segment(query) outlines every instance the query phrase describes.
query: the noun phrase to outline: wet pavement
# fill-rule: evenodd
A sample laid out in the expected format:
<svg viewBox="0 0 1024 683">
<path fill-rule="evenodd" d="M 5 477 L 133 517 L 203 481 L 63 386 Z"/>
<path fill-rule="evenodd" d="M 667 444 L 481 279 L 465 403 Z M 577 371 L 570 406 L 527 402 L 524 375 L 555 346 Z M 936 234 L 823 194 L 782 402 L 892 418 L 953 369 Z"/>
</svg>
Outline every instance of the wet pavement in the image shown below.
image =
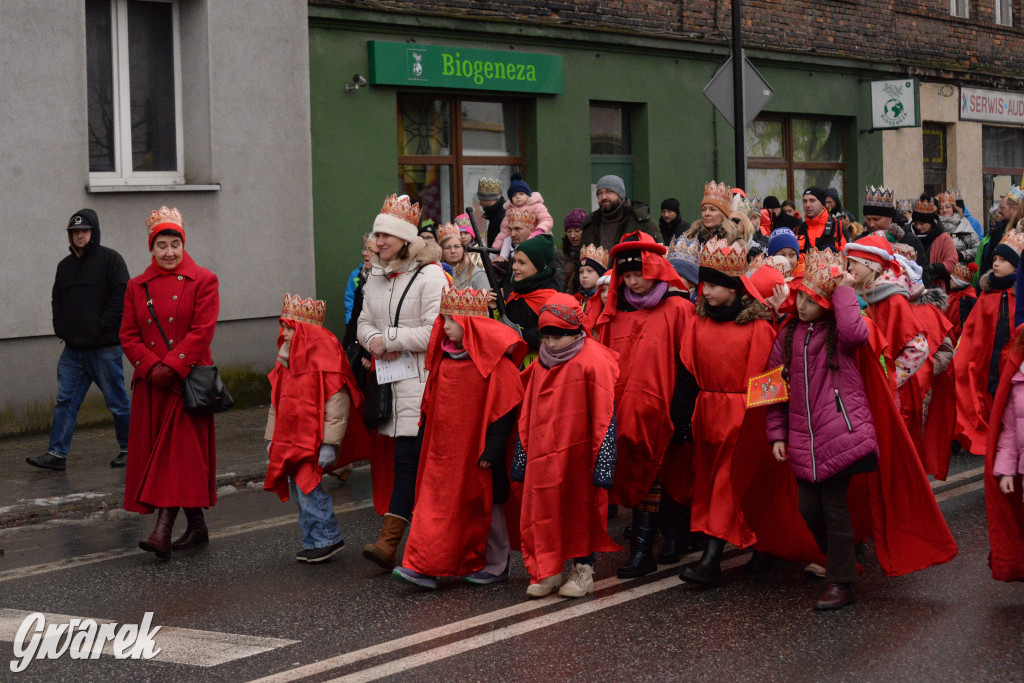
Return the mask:
<svg viewBox="0 0 1024 683">
<path fill-rule="evenodd" d="M 119 451 L 112 426 L 78 428 L 73 437 L 66 470 L 62 472 L 38 469 L 26 463 L 26 457 L 45 455 L 48 445 L 48 434 L 41 434 L 0 439 L 0 528 L 122 508 L 125 469 L 109 467 Z M 267 460 L 263 437 L 268 407 L 260 406 L 232 411 L 216 416 L 218 484 L 223 486 L 261 480 L 265 476 Z"/>
<path fill-rule="evenodd" d="M 550 598 L 529 602 L 524 595 L 529 580 L 517 553 L 508 584 L 473 587 L 450 580 L 431 593 L 395 581 L 360 556 L 361 545 L 374 539 L 380 522 L 371 508 L 368 470 L 358 469 L 345 484 L 328 479 L 347 545 L 332 561 L 314 566 L 293 560 L 300 546 L 296 509 L 253 484 L 222 488 L 220 502 L 208 515 L 213 538 L 209 547 L 161 562 L 136 549 L 137 540 L 148 534 L 154 519 L 112 509 L 77 518 L 0 529 L 0 653 L 0 680 L 209 681 L 288 680 L 501 681 L 601 680 L 975 680 L 1024 681 L 1024 585 L 993 582 L 986 564 L 988 547 L 978 459 L 957 456 L 949 482 L 936 487 L 941 507 L 960 546 L 960 554 L 949 564 L 891 580 L 882 576 L 869 546 L 857 604 L 837 613 L 816 613 L 810 608 L 823 585 L 805 578 L 799 567 L 777 561 L 767 573 L 751 576 L 742 570 L 748 554 L 732 550 L 724 588 L 704 592 L 677 581 L 678 565 L 640 580 L 621 582 L 613 577 L 626 552 L 598 555 L 595 596 L 573 601 Z M 33 661 L 22 674 L 9 672 L 14 625 L 31 611 L 134 623 L 154 611 L 153 624 L 165 626 L 166 659 L 121 661 L 106 655 L 96 660 Z M 626 513 L 612 521 L 613 538 L 621 538 Z"/>
</svg>

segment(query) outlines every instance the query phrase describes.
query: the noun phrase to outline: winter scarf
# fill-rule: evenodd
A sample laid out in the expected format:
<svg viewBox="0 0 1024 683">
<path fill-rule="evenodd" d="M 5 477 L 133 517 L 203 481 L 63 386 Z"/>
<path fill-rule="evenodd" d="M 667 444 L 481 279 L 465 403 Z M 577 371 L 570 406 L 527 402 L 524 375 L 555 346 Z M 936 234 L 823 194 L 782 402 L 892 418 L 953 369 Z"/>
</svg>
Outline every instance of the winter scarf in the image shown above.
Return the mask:
<svg viewBox="0 0 1024 683">
<path fill-rule="evenodd" d="M 587 338 L 587 334 L 581 334 L 575 341 L 559 349 L 555 350 L 549 349 L 546 344 L 541 344 L 538 350 L 539 359 L 542 364 L 549 369 L 567 361 L 576 356 L 582 348 Z"/>
<path fill-rule="evenodd" d="M 663 281 L 658 281 L 645 295 L 639 295 L 635 293 L 627 287 L 624 290 L 624 298 L 629 304 L 638 309 L 646 309 L 651 308 L 658 304 L 663 298 L 668 289 L 668 283 Z"/>
</svg>

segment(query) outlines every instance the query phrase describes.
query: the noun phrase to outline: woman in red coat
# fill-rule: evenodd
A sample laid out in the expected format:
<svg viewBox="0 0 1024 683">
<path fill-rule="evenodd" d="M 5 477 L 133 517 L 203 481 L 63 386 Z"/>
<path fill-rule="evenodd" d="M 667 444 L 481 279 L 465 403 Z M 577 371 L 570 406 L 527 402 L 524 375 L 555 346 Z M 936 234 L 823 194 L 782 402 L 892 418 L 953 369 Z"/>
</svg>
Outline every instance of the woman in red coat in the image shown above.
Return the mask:
<svg viewBox="0 0 1024 683">
<path fill-rule="evenodd" d="M 134 369 L 132 403 L 124 501 L 126 510 L 147 514 L 158 510 L 158 519 L 152 535 L 139 543 L 141 548 L 166 560 L 173 549 L 187 548 L 207 543 L 208 535 L 201 510 L 215 504 L 215 440 L 213 417 L 186 414 L 180 384 L 194 365 L 212 365 L 211 346 L 219 309 L 218 279 L 213 273 L 197 265 L 184 250 L 185 238 L 182 215 L 175 209 L 162 208 L 151 213 L 146 223 L 153 260 L 146 270 L 128 283 L 120 336 L 124 352 Z M 189 524 L 184 535 L 172 544 L 170 536 L 179 507 L 183 507 Z"/>
</svg>

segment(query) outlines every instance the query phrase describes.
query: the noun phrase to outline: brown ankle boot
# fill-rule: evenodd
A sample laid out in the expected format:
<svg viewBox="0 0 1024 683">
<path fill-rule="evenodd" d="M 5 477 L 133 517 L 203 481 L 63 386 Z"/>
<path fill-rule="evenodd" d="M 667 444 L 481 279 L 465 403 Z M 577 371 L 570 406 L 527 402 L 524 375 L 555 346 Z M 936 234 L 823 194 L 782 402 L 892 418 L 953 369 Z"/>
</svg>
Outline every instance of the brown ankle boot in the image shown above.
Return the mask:
<svg viewBox="0 0 1024 683">
<path fill-rule="evenodd" d="M 186 530 L 182 536 L 171 544 L 172 550 L 181 550 L 196 547 L 208 543 L 209 539 L 208 531 L 205 522 L 202 508 L 184 508 L 184 512 L 188 523 Z"/>
<path fill-rule="evenodd" d="M 397 547 L 400 542 L 409 521 L 397 515 L 389 513 L 384 516 L 383 524 L 376 543 L 366 545 L 363 550 L 363 556 L 383 568 L 389 570 L 395 568 L 395 559 Z"/>
<path fill-rule="evenodd" d="M 171 557 L 171 534 L 174 522 L 179 508 L 159 508 L 156 525 L 151 535 L 146 539 L 139 542 L 139 547 L 148 552 L 154 552 L 158 558 L 167 559 Z"/>
</svg>

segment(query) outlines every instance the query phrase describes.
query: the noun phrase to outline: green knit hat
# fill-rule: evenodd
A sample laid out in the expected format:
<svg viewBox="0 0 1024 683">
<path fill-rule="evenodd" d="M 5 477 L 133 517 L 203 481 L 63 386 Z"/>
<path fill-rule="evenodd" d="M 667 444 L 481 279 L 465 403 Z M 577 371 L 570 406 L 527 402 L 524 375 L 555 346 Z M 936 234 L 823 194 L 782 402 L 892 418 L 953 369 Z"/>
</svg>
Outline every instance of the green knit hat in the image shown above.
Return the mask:
<svg viewBox="0 0 1024 683">
<path fill-rule="evenodd" d="M 527 240 L 519 245 L 518 250 L 526 255 L 534 266 L 540 271 L 548 267 L 554 258 L 554 244 L 552 236 L 547 233 L 542 233 Z"/>
</svg>

